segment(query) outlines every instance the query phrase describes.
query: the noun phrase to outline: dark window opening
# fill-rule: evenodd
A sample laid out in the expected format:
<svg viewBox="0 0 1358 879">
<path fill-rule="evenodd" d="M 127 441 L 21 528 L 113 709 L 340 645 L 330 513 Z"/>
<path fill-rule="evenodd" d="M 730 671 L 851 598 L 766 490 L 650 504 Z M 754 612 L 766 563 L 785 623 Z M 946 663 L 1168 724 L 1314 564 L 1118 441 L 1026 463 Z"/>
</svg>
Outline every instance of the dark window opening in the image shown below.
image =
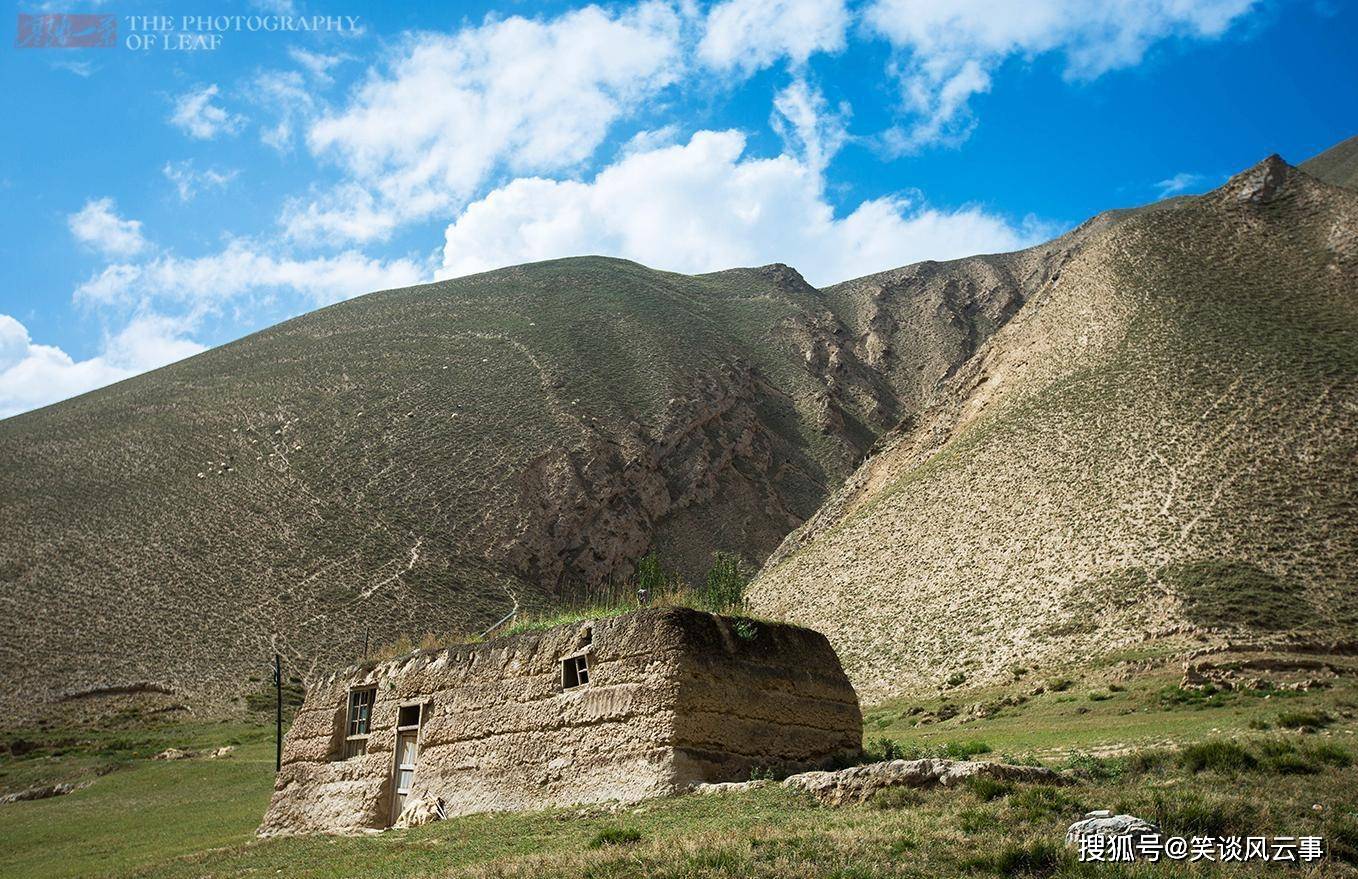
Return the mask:
<svg viewBox="0 0 1358 879">
<path fill-rule="evenodd" d="M 562 677 L 563 689 L 571 689 L 589 684 L 589 670 L 587 654 L 576 655 L 562 660 Z"/>
<path fill-rule="evenodd" d="M 398 713 L 398 728 L 402 728 L 418 726 L 420 722 L 421 710 L 421 704 L 401 706 Z"/>
</svg>

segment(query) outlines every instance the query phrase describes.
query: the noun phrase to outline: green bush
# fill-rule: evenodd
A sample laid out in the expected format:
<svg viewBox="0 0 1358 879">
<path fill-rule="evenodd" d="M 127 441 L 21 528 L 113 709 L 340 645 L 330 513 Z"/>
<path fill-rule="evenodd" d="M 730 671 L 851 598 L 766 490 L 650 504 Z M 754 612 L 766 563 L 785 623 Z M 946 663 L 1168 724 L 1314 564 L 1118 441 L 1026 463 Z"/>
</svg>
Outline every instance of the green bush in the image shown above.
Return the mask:
<svg viewBox="0 0 1358 879">
<path fill-rule="evenodd" d="M 868 762 L 878 762 L 895 760 L 903 758 L 903 750 L 898 742 L 886 737 L 878 737 L 869 741 L 865 748 L 865 757 Z"/>
<path fill-rule="evenodd" d="M 1207 770 L 1219 772 L 1235 772 L 1254 769 L 1258 766 L 1258 760 L 1245 748 L 1233 742 L 1224 740 L 1211 740 L 1185 746 L 1180 752 L 1179 759 L 1182 766 L 1192 772 Z"/>
<path fill-rule="evenodd" d="M 1061 846 L 1049 840 L 1037 840 L 1022 843 L 1008 842 L 995 855 L 981 855 L 964 860 L 961 866 L 967 870 L 989 872 L 1004 876 L 1017 876 L 1022 875 L 1045 876 L 1054 874 L 1068 856 Z"/>
<path fill-rule="evenodd" d="M 962 831 L 969 834 L 984 832 L 997 828 L 999 823 L 995 814 L 990 810 L 983 808 L 969 808 L 959 813 L 959 825 Z"/>
<path fill-rule="evenodd" d="M 1008 812 L 1020 822 L 1032 822 L 1043 821 L 1054 817 L 1073 818 L 1081 816 L 1087 810 L 1084 803 L 1062 789 L 1045 785 L 1038 785 L 1017 789 L 1006 801 Z"/>
<path fill-rule="evenodd" d="M 952 674 L 946 681 L 946 686 L 951 688 L 959 686 L 965 683 L 967 679 L 967 677 L 965 673 L 959 671 Z"/>
<path fill-rule="evenodd" d="M 1325 711 L 1297 711 L 1282 712 L 1278 717 L 1277 724 L 1282 728 L 1298 730 L 1313 730 L 1323 728 L 1333 722 L 1333 717 Z"/>
<path fill-rule="evenodd" d="M 1070 678 L 1062 677 L 1058 677 L 1046 681 L 1046 689 L 1052 692 L 1063 692 L 1069 689 L 1075 683 Z"/>
<path fill-rule="evenodd" d="M 975 796 L 984 801 L 990 801 L 1004 797 L 1013 792 L 1014 788 L 1013 784 L 984 776 L 972 776 L 967 781 L 966 786 Z"/>
<path fill-rule="evenodd" d="M 638 842 L 642 839 L 641 833 L 633 828 L 608 828 L 598 832 L 589 843 L 590 848 L 601 848 L 605 846 L 612 846 L 630 844 Z"/>
<path fill-rule="evenodd" d="M 1247 835 L 1260 832 L 1258 809 L 1248 800 L 1217 795 L 1207 796 L 1193 791 L 1155 791 L 1152 802 L 1152 819 L 1164 834 L 1186 836 L 1198 835 L 1211 836 Z"/>
<path fill-rule="evenodd" d="M 701 599 L 708 610 L 718 613 L 729 613 L 742 611 L 744 607 L 744 591 L 750 580 L 750 574 L 742 559 L 733 553 L 718 552 L 714 554 L 713 566 L 707 574 Z"/>
</svg>

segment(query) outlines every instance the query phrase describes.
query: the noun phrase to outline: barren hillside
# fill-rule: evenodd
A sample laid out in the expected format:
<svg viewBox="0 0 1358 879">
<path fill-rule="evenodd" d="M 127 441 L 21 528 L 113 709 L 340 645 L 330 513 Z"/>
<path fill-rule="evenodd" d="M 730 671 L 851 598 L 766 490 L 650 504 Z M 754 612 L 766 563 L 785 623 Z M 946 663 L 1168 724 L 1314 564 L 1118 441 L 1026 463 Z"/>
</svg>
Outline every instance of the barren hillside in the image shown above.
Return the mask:
<svg viewBox="0 0 1358 879">
<path fill-rule="evenodd" d="M 86 706 L 121 704 L 129 690 L 159 705 L 232 706 L 259 690 L 275 645 L 303 677 L 403 634 L 479 629 L 514 607 L 550 605 L 575 588 L 627 575 L 649 549 L 692 577 L 704 573 L 714 549 L 734 550 L 757 564 L 845 478 L 874 442 L 994 330 L 1022 300 L 1019 265 L 1009 257 L 930 267 L 904 281 L 890 273 L 820 294 L 783 265 L 686 278 L 611 259 L 583 258 L 517 267 L 435 285 L 373 294 L 313 313 L 156 372 L 0 423 L 0 609 L 21 638 L 4 639 L 0 652 L 10 684 L 2 701 L 14 712 L 42 715 L 54 701 Z"/>
<path fill-rule="evenodd" d="M 754 584 L 756 610 L 822 629 L 838 647 L 860 692 L 869 698 L 931 690 L 956 674 L 973 683 L 998 680 L 1014 666 L 1044 667 L 1165 637 L 1195 643 L 1292 641 L 1323 645 L 1358 635 L 1358 245 L 1358 194 L 1319 181 L 1272 157 L 1210 194 L 1083 227 L 1084 242 L 946 384 L 928 410 L 904 423 L 807 524 L 787 538 Z"/>
</svg>

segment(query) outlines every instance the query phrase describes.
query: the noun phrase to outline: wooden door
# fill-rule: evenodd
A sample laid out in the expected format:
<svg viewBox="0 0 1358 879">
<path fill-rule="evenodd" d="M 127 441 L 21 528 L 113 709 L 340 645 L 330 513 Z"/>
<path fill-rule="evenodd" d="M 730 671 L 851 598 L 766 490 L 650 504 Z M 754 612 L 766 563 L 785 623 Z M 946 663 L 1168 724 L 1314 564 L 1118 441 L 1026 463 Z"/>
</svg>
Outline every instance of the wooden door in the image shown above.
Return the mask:
<svg viewBox="0 0 1358 879">
<path fill-rule="evenodd" d="M 398 731 L 396 748 L 395 797 L 393 817 L 399 817 L 405 806 L 406 801 L 413 788 L 418 751 L 418 729 Z"/>
</svg>

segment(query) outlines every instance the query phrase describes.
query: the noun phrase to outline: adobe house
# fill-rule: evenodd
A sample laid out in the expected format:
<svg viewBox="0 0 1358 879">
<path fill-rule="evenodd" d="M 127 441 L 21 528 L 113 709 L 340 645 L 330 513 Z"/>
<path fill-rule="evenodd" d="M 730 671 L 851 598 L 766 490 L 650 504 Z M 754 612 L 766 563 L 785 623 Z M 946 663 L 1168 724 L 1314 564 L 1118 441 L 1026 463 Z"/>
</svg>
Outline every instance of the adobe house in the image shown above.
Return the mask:
<svg viewBox="0 0 1358 879">
<path fill-rule="evenodd" d="M 860 754 L 862 720 L 857 697 L 827 639 L 817 632 L 789 625 L 742 621 L 683 608 L 654 608 L 617 617 L 577 623 L 350 668 L 313 685 L 285 740 L 282 766 L 260 836 L 388 828 L 411 798 L 442 798 L 447 815 L 612 801 L 634 801 L 681 792 L 696 782 L 747 780 L 754 769 L 801 770 L 853 759 Z"/>
</svg>

